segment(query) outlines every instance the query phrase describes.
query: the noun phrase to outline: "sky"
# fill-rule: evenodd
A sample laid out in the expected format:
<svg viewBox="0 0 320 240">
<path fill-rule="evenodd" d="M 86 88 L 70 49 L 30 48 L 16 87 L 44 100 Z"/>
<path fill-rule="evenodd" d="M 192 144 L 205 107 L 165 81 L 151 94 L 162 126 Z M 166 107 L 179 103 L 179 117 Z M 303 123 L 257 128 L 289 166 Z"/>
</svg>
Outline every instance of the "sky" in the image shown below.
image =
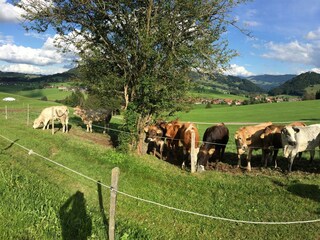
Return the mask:
<svg viewBox="0 0 320 240">
<path fill-rule="evenodd" d="M 238 6 L 229 14 L 238 21 L 238 26 L 251 32 L 251 37 L 244 34 L 234 27 L 229 27 L 227 32 L 222 36 L 229 40 L 229 48 L 234 49 L 239 55 L 230 60 L 230 69 L 226 71 L 226 74 L 245 77 L 255 75 L 270 74 L 274 75 L 291 74 L 300 74 L 304 72 L 312 71 L 320 73 L 320 0 L 254 0 Z M 75 57 L 71 54 L 64 54 L 54 47 L 55 34 L 51 32 L 39 34 L 35 32 L 26 32 L 21 25 L 21 11 L 12 5 L 10 0 L 0 0 L 0 71 L 42 74 L 46 75 L 64 72 L 75 66 L 73 61 Z"/>
</svg>

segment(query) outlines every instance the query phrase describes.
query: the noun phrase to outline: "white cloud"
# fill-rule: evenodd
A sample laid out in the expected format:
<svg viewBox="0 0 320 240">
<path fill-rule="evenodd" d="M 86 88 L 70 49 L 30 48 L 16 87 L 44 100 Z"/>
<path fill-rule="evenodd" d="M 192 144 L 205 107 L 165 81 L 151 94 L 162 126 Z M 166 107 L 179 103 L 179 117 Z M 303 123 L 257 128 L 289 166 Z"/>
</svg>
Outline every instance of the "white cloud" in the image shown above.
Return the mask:
<svg viewBox="0 0 320 240">
<path fill-rule="evenodd" d="M 308 32 L 306 36 L 305 37 L 306 39 L 311 40 L 320 40 L 320 26 L 317 30 Z"/>
<path fill-rule="evenodd" d="M 21 15 L 23 12 L 20 8 L 16 7 L 5 0 L 0 0 L 0 23 L 3 22 L 19 22 L 21 19 L 22 21 Z"/>
<path fill-rule="evenodd" d="M 256 21 L 243 21 L 244 25 L 247 27 L 256 27 L 261 25 L 262 24 Z"/>
<path fill-rule="evenodd" d="M 53 37 L 55 38 L 50 37 L 46 40 L 41 48 L 34 48 L 22 46 L 17 46 L 10 42 L 6 43 L 3 40 L 4 44 L 1 46 L 1 35 L 0 38 L 0 60 L 10 63 L 18 64 L 19 65 L 13 65 L 22 67 L 19 64 L 24 65 L 47 66 L 59 64 L 69 64 L 77 57 L 71 52 L 67 53 L 63 53 L 57 48 L 53 45 L 57 36 Z"/>
<path fill-rule="evenodd" d="M 58 53 L 58 52 L 54 50 L 38 49 L 10 44 L 6 44 L 1 46 L 0 47 L 0 60 L 12 63 L 16 63 L 31 64 L 35 65 L 42 66 L 53 64 L 62 63 L 63 59 L 62 55 Z"/>
<path fill-rule="evenodd" d="M 49 67 L 44 67 L 27 64 L 12 64 L 8 65 L 5 65 L 1 66 L 0 64 L 0 71 L 7 72 L 29 73 L 34 74 L 39 74 L 46 75 L 50 74 L 61 73 L 66 71 L 70 69 L 62 67 L 59 66 Z"/>
<path fill-rule="evenodd" d="M 319 68 L 320 64 L 320 55 L 318 54 L 320 50 L 320 43 L 302 43 L 296 40 L 288 43 L 278 43 L 270 42 L 264 45 L 268 52 L 263 54 L 262 53 L 262 57 L 279 60 L 286 62 L 292 62 L 304 64 L 309 64 Z"/>
<path fill-rule="evenodd" d="M 320 68 L 313 68 L 309 71 L 313 72 L 317 72 L 316 73 L 320 74 Z"/>
<path fill-rule="evenodd" d="M 238 64 L 231 64 L 229 69 L 224 72 L 225 74 L 235 76 L 241 76 L 245 77 L 253 75 L 255 75 L 249 71 L 244 68 L 246 67 L 241 66 L 236 65 Z"/>
</svg>

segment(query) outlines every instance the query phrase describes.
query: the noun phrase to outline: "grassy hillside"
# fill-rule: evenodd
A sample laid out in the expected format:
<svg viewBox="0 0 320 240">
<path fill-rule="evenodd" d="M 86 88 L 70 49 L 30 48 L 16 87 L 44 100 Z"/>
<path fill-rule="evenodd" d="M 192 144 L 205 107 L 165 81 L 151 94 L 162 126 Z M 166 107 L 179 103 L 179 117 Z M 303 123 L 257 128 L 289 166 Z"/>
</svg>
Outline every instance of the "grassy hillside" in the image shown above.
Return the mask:
<svg viewBox="0 0 320 240">
<path fill-rule="evenodd" d="M 99 133 L 87 134 L 73 116 L 70 121 L 71 129 L 67 135 L 58 130 L 55 135 L 51 135 L 51 131 L 44 131 L 26 126 L 26 105 L 31 106 L 31 119 L 38 115 L 40 109 L 52 103 L 16 96 L 17 102 L 0 102 L 0 155 L 0 191 L 1 195 L 0 208 L 0 239 L 105 239 L 107 235 L 107 226 L 109 203 L 109 190 L 104 187 L 98 188 L 96 181 L 99 180 L 106 185 L 110 184 L 111 169 L 117 165 L 120 169 L 119 190 L 136 197 L 156 202 L 168 206 L 210 216 L 252 221 L 291 221 L 319 219 L 320 207 L 320 193 L 319 168 L 313 173 L 296 171 L 289 175 L 269 169 L 256 169 L 250 173 L 245 173 L 240 170 L 230 172 L 218 171 L 207 171 L 201 174 L 192 174 L 164 161 L 148 156 L 125 155 L 114 151 L 109 145 L 110 138 Z M 118 194 L 116 235 L 118 239 L 317 239 L 320 235 L 320 222 L 306 224 L 272 225 L 263 224 L 259 225 L 225 221 L 173 210 L 139 200 L 123 194 Z M 208 109 L 198 109 L 178 115 L 183 120 L 202 122 L 254 122 L 270 120 L 285 121 L 308 119 L 318 122 L 319 100 L 294 103 L 256 105 L 237 107 L 223 107 Z M 91 178 L 86 178 L 48 161 L 52 160 Z M 4 116 L 5 104 L 10 111 L 7 121 Z M 228 157 L 234 158 L 231 148 L 233 143 L 231 140 Z M 0 99 L 9 94 L 0 94 Z M 315 166 L 320 165 L 318 157 Z M 101 140 L 99 144 L 93 138 Z M 117 124 L 113 118 L 113 126 Z"/>
</svg>

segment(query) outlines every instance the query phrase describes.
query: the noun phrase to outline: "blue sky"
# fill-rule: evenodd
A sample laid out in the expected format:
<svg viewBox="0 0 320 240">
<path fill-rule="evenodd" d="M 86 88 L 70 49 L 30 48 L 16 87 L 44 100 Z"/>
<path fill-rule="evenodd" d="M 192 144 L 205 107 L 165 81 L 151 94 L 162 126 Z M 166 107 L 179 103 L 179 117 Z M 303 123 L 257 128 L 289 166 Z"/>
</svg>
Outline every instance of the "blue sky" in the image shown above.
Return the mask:
<svg viewBox="0 0 320 240">
<path fill-rule="evenodd" d="M 244 76 L 266 74 L 298 74 L 309 71 L 314 71 L 320 73 L 320 0 L 255 0 L 241 5 L 232 11 L 231 15 L 238 20 L 238 24 L 251 32 L 252 38 L 245 35 L 235 28 L 230 27 L 224 37 L 228 39 L 230 48 L 236 50 L 239 55 L 230 61 L 230 68 L 226 73 L 231 75 Z M 0 71 L 8 72 L 8 71 L 28 73 L 53 74 L 66 71 L 73 66 L 72 61 L 75 57 L 70 54 L 66 56 L 58 52 L 53 43 L 56 37 L 53 33 L 38 34 L 33 32 L 28 33 L 19 25 L 20 11 L 7 0 L 0 0 Z"/>
</svg>

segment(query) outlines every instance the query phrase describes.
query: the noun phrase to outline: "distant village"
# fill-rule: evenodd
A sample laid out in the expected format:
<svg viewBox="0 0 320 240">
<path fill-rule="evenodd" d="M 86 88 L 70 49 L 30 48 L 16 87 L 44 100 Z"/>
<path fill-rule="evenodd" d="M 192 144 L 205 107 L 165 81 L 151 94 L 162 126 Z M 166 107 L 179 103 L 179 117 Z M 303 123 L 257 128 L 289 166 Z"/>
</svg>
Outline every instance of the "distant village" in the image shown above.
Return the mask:
<svg viewBox="0 0 320 240">
<path fill-rule="evenodd" d="M 195 98 L 189 99 L 189 103 L 199 104 L 210 105 L 210 104 L 215 105 L 227 105 L 231 106 L 233 105 L 237 106 L 244 105 L 252 104 L 265 103 L 272 103 L 287 102 L 291 102 L 300 101 L 303 99 L 299 97 L 293 97 L 287 98 L 289 97 L 283 97 L 275 96 L 275 97 L 263 95 L 256 95 L 258 96 L 250 97 L 245 100 L 237 100 L 231 99 L 225 98 L 227 99 L 219 98 L 213 99 Z"/>
</svg>

